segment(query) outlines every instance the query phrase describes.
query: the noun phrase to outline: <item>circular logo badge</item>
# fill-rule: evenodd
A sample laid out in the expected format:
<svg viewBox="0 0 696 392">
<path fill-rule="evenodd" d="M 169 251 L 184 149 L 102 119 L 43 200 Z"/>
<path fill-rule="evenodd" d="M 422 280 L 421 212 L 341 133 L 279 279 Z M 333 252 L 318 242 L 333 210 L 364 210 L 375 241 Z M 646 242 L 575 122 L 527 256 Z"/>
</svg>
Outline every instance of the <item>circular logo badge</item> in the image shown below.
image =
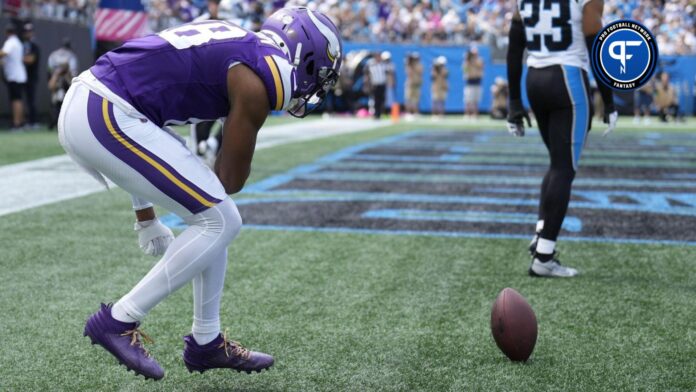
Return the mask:
<svg viewBox="0 0 696 392">
<path fill-rule="evenodd" d="M 657 44 L 652 33 L 640 23 L 629 20 L 619 20 L 606 25 L 597 36 L 592 47 L 591 60 L 594 73 L 600 82 L 616 90 L 633 90 L 639 88 L 650 80 L 656 68 L 658 53 Z"/>
</svg>

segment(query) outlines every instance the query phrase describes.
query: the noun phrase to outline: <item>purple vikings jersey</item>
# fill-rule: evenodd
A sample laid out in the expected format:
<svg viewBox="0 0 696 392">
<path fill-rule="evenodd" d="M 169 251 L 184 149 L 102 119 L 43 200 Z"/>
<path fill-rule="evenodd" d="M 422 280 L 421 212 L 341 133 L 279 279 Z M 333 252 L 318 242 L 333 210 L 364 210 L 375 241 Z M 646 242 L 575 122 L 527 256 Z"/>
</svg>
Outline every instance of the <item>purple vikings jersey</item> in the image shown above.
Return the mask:
<svg viewBox="0 0 696 392">
<path fill-rule="evenodd" d="M 224 21 L 205 21 L 180 26 L 152 35 L 129 41 L 122 46 L 100 57 L 91 69 L 93 75 L 114 93 L 125 100 L 157 125 L 192 123 L 204 120 L 213 120 L 227 116 L 230 108 L 227 86 L 227 71 L 238 63 L 247 66 L 260 77 L 266 88 L 270 109 L 281 110 L 288 106 L 294 89 L 294 69 L 289 62 L 287 54 L 270 39 Z"/>
</svg>

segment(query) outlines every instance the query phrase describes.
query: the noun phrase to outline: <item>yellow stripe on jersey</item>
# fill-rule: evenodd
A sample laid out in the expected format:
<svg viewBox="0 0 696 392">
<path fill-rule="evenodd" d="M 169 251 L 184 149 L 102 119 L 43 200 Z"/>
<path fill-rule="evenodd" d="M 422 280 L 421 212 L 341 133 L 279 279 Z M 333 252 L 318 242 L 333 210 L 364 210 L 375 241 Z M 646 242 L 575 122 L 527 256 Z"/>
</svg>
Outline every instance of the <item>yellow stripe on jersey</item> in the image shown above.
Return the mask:
<svg viewBox="0 0 696 392">
<path fill-rule="evenodd" d="M 284 95 L 283 86 L 279 70 L 277 65 L 274 59 L 270 56 L 264 56 L 272 74 L 274 80 L 276 92 L 276 104 L 274 110 L 282 110 L 284 101 Z"/>
<path fill-rule="evenodd" d="M 187 193 L 206 207 L 211 207 L 215 206 L 215 203 L 210 202 L 177 178 L 171 172 L 123 138 L 116 130 L 111 122 L 108 109 L 109 100 L 103 99 L 102 104 L 102 112 L 107 129 L 116 140 L 139 157 L 155 168 L 171 181 L 178 187 Z"/>
</svg>

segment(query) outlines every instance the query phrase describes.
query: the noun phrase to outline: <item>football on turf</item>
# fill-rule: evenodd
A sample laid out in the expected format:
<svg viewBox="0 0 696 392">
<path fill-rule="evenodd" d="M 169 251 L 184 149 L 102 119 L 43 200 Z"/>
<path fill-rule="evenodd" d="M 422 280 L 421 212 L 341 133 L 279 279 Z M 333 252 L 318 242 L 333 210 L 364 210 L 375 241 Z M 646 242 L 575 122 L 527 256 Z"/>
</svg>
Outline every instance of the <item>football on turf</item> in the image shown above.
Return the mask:
<svg viewBox="0 0 696 392">
<path fill-rule="evenodd" d="M 532 353 L 537 339 L 537 322 L 535 314 L 528 302 L 515 290 L 511 288 L 505 288 L 499 294 L 494 302 L 491 314 L 491 326 L 492 334 L 497 345 L 502 352 L 512 361 L 526 361 Z"/>
</svg>

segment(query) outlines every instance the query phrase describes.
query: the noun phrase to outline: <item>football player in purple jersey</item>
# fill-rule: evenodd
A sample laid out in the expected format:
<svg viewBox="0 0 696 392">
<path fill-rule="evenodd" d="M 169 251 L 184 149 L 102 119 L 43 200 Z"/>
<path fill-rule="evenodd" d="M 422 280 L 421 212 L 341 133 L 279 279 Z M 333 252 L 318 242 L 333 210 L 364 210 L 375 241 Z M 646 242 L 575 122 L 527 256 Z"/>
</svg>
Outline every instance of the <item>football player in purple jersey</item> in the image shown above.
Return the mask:
<svg viewBox="0 0 696 392">
<path fill-rule="evenodd" d="M 239 232 L 242 222 L 235 204 L 228 195 L 240 191 L 248 177 L 258 131 L 271 110 L 288 110 L 293 116 L 303 117 L 319 105 L 337 80 L 342 58 L 340 36 L 334 24 L 323 14 L 303 8 L 286 8 L 273 13 L 257 34 L 225 21 L 209 21 L 187 24 L 131 41 L 99 58 L 94 66 L 79 76 L 66 94 L 58 124 L 61 143 L 72 159 L 105 185 L 105 176 L 131 194 L 137 220 L 135 227 L 142 251 L 162 258 L 131 290 L 112 305 L 104 305 L 87 320 L 84 334 L 111 353 L 122 364 L 147 378 L 161 379 L 165 372 L 143 346 L 144 335 L 138 326 L 151 309 L 183 285 L 192 282 L 194 302 L 192 334 L 185 336 L 184 364 L 191 371 L 203 371 L 214 368 L 230 368 L 240 371 L 260 371 L 273 365 L 273 356 L 248 350 L 221 333 L 219 312 L 227 261 L 227 247 Z M 222 144 L 213 169 L 202 164 L 167 126 L 225 118 Z M 154 216 L 153 203 L 177 214 L 189 225 L 177 238 Z"/>
</svg>

